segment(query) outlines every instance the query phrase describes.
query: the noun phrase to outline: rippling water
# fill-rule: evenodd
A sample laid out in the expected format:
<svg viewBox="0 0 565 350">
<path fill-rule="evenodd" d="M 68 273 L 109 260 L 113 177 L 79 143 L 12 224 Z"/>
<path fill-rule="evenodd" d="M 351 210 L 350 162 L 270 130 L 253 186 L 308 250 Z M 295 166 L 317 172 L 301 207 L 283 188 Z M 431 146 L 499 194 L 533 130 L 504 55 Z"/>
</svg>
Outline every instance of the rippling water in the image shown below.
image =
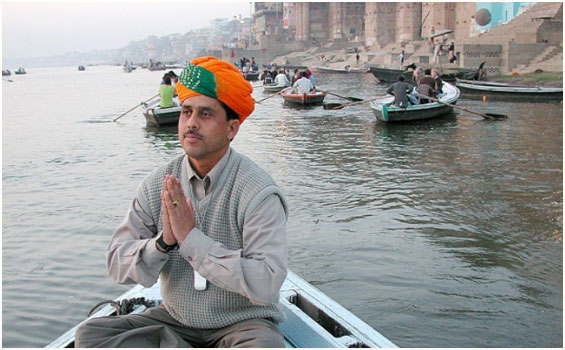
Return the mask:
<svg viewBox="0 0 565 350">
<path fill-rule="evenodd" d="M 270 172 L 286 193 L 292 210 L 288 228 L 289 267 L 402 347 L 562 347 L 563 273 L 562 237 L 563 201 L 563 109 L 560 103 L 503 103 L 461 99 L 458 104 L 478 111 L 508 114 L 508 121 L 487 121 L 469 114 L 454 114 L 440 119 L 397 125 L 378 124 L 367 105 L 354 106 L 333 112 L 318 107 L 299 110 L 284 106 L 279 95 L 257 105 L 255 113 L 243 125 L 232 146 Z M 114 123 L 112 119 L 156 93 L 162 72 L 136 71 L 127 75 L 118 67 L 89 67 L 82 73 L 71 67 L 37 69 L 2 82 L 3 150 L 2 293 L 3 347 L 42 347 L 85 318 L 90 308 L 101 300 L 116 297 L 130 287 L 117 285 L 105 274 L 104 251 L 114 228 L 120 222 L 138 184 L 148 172 L 181 152 L 174 128 L 147 129 L 140 108 Z M 382 94 L 385 88 L 370 75 L 316 75 L 319 87 L 343 95 L 365 98 Z M 253 94 L 258 99 L 268 96 L 258 88 Z M 343 102 L 333 96 L 325 102 Z"/>
</svg>

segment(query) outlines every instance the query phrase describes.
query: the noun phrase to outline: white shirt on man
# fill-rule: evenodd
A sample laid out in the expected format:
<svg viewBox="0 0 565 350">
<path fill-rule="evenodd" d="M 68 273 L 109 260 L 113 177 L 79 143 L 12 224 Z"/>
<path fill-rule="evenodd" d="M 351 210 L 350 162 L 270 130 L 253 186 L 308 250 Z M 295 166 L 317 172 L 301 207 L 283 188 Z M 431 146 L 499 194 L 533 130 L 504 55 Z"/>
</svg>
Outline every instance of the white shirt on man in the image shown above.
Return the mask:
<svg viewBox="0 0 565 350">
<path fill-rule="evenodd" d="M 314 89 L 314 86 L 311 81 L 307 78 L 303 76 L 303 77 L 299 79 L 294 83 L 293 87 L 296 88 L 298 93 L 301 94 L 309 93 L 310 91 Z"/>
</svg>

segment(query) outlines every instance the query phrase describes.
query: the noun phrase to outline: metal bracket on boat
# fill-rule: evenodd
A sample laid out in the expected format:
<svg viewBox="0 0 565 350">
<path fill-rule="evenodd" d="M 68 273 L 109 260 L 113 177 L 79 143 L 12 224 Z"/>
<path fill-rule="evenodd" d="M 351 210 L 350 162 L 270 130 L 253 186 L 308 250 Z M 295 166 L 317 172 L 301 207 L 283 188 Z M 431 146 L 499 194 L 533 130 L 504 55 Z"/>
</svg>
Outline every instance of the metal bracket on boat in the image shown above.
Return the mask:
<svg viewBox="0 0 565 350">
<path fill-rule="evenodd" d="M 92 308 L 88 314 L 90 316 L 101 306 L 108 303 L 112 305 L 116 310 L 116 315 L 126 315 L 130 313 L 134 310 L 134 306 L 139 305 L 143 305 L 147 308 L 155 306 L 155 301 L 146 300 L 143 296 L 139 298 L 123 299 L 122 301 L 106 300 L 99 303 Z"/>
</svg>

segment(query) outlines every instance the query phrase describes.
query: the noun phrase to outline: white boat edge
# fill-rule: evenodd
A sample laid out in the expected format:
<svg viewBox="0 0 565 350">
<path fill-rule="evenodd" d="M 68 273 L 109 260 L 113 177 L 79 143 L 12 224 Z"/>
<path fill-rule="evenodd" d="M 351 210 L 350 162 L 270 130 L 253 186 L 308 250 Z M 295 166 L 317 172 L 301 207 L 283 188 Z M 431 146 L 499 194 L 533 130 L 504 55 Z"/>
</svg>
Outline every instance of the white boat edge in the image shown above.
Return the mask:
<svg viewBox="0 0 565 350">
<path fill-rule="evenodd" d="M 446 92 L 437 98 L 444 103 L 455 104 L 460 97 L 460 91 L 455 85 L 445 82 L 444 81 L 443 86 Z M 378 111 L 382 111 L 383 105 L 391 104 L 394 100 L 394 96 L 391 95 L 380 99 L 370 102 L 370 108 Z M 432 109 L 444 104 L 437 102 L 425 103 L 427 104 L 412 105 L 409 107 L 410 111 L 414 111 Z M 390 112 L 400 111 L 404 109 L 393 105 L 388 106 Z"/>
<path fill-rule="evenodd" d="M 493 92 L 516 93 L 558 93 L 563 92 L 563 88 L 535 87 L 525 87 L 507 86 L 503 86 L 488 84 L 474 84 L 459 82 L 457 84 L 458 87 L 465 88 L 471 90 Z"/>
<path fill-rule="evenodd" d="M 328 296 L 288 269 L 288 274 L 280 292 L 280 302 L 286 315 L 286 320 L 280 324 L 280 328 L 285 338 L 286 347 L 315 348 L 340 348 L 359 347 L 382 348 L 397 348 L 397 346 L 377 331 Z M 110 315 L 115 311 L 112 306 L 107 305 L 72 328 L 45 347 L 48 348 L 62 348 L 72 346 L 77 328 L 88 319 Z M 118 301 L 136 297 L 143 297 L 147 299 L 161 301 L 159 282 L 148 289 L 138 284 L 114 300 Z M 139 306 L 131 313 L 140 313 L 145 310 L 145 306 Z"/>
</svg>

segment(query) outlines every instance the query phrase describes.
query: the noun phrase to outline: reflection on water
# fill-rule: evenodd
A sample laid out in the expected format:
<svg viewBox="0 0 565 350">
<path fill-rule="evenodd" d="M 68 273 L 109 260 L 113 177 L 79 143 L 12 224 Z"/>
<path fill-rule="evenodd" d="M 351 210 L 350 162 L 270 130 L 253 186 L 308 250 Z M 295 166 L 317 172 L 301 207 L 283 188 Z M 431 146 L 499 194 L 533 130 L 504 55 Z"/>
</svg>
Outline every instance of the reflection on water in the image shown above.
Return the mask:
<svg viewBox="0 0 565 350">
<path fill-rule="evenodd" d="M 556 347 L 562 345 L 562 174 L 563 164 L 562 105 L 553 103 L 535 105 L 462 99 L 457 104 L 476 111 L 508 114 L 508 120 L 492 121 L 458 111 L 442 118 L 393 125 L 378 123 L 367 105 L 355 105 L 337 111 L 325 110 L 320 106 L 301 109 L 287 107 L 277 95 L 257 105 L 254 114 L 243 123 L 232 146 L 265 168 L 283 188 L 291 207 L 288 230 L 290 267 L 402 347 Z M 3 86 L 3 345 L 9 347 L 41 347 L 84 318 L 92 306 L 129 288 L 113 283 L 105 274 L 104 252 L 112 231 L 121 220 L 139 182 L 154 168 L 181 152 L 176 127 L 148 128 L 139 109 L 114 123 L 110 121 L 147 96 L 152 96 L 160 81 L 160 73 L 141 70 L 124 76 L 118 67 L 94 67 L 81 75 L 69 72 L 56 67 Z M 316 75 L 318 88 L 363 99 L 382 94 L 385 88 L 369 74 Z M 51 95 L 64 94 L 70 81 L 82 87 L 77 100 L 70 99 L 64 114 L 56 102 L 34 90 L 49 90 Z M 25 104 L 26 94 L 34 96 L 42 107 L 41 119 Z M 104 85 L 105 104 L 99 104 L 99 87 Z M 257 100 L 265 96 L 259 87 L 253 93 Z M 340 98 L 328 96 L 325 102 L 344 102 Z M 116 76 L 123 80 L 121 87 L 114 84 Z M 123 86 L 132 87 L 124 96 Z"/>
</svg>

